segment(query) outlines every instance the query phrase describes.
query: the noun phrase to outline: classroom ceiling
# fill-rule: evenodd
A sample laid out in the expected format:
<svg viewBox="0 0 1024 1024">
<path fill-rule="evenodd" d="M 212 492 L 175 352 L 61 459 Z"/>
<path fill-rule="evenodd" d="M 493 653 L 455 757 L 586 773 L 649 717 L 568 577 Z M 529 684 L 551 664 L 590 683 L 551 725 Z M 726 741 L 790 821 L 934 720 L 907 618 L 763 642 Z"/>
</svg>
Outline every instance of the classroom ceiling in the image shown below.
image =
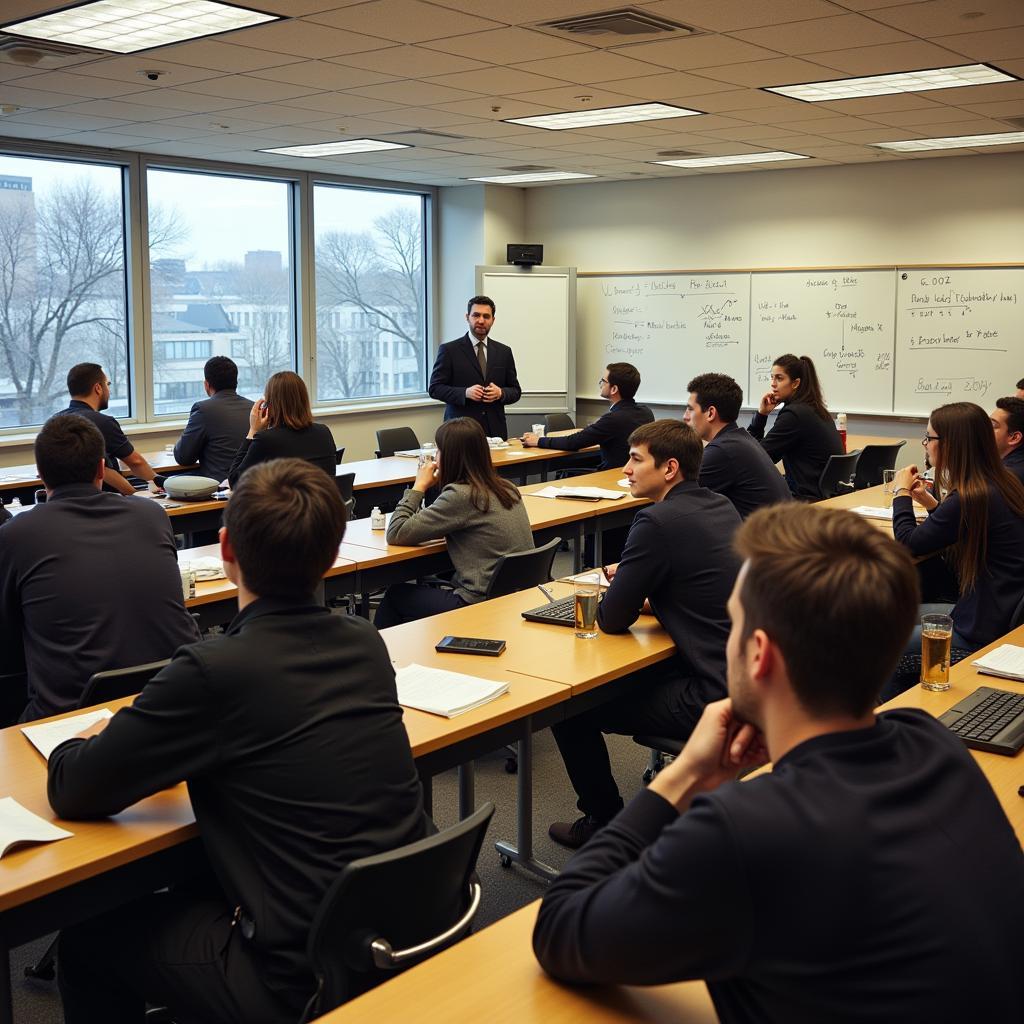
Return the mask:
<svg viewBox="0 0 1024 1024">
<path fill-rule="evenodd" d="M 878 151 L 870 143 L 1024 130 L 1024 81 L 812 104 L 762 91 L 764 87 L 984 62 L 1024 79 L 1024 2 L 1020 0 L 468 0 L 256 0 L 247 6 L 285 16 L 285 20 L 128 56 L 87 52 L 44 57 L 34 65 L 19 63 L 0 47 L 0 136 L 272 167 L 311 170 L 430 185 L 459 185 L 471 177 L 504 174 L 526 167 L 595 175 L 570 184 L 756 170 L 758 165 L 695 170 L 655 165 L 666 154 L 713 156 L 781 150 L 811 157 L 796 163 L 760 165 L 768 169 L 1024 151 L 1024 146 L 901 154 Z M 552 132 L 508 123 L 503 119 L 644 102 L 659 101 L 702 111 L 701 116 Z M 690 27 L 664 36 L 575 36 L 540 26 L 546 21 L 628 7 Z M 368 137 L 412 145 L 409 149 L 314 159 L 262 153 L 261 149 Z M 2 0 L 0 25 L 69 6 L 51 0 Z"/>
</svg>

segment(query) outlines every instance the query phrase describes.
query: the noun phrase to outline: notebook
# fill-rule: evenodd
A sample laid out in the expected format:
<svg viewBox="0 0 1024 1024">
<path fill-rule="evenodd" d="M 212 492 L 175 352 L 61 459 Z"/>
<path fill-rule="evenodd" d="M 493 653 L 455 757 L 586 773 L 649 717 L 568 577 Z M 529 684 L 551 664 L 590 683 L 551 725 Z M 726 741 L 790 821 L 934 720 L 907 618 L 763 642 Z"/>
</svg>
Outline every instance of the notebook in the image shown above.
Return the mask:
<svg viewBox="0 0 1024 1024">
<path fill-rule="evenodd" d="M 74 833 L 58 827 L 26 809 L 11 797 L 0 798 L 0 857 L 4 856 L 13 847 L 24 843 L 47 842 L 71 837 Z"/>
<path fill-rule="evenodd" d="M 21 730 L 26 737 L 47 760 L 52 752 L 63 742 L 74 737 L 87 728 L 100 720 L 112 718 L 112 713 L 107 707 L 54 721 L 25 726 Z"/>
<path fill-rule="evenodd" d="M 445 670 L 422 666 L 414 663 L 400 669 L 395 673 L 399 704 L 448 718 L 462 714 L 489 702 L 507 692 L 509 683 L 505 682 L 496 682 Z"/>
<path fill-rule="evenodd" d="M 979 672 L 988 675 L 1024 682 L 1024 648 L 1008 644 L 1004 644 L 994 650 L 972 662 Z"/>
</svg>

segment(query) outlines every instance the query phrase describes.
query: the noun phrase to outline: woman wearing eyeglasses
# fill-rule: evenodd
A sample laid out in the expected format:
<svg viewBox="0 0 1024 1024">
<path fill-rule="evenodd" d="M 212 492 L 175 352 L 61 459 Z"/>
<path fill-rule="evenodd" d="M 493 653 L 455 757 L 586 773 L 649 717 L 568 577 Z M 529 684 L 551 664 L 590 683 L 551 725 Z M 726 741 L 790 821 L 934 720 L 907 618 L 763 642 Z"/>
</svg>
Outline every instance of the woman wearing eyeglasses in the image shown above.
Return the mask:
<svg viewBox="0 0 1024 1024">
<path fill-rule="evenodd" d="M 759 441 L 774 463 L 782 460 L 787 484 L 794 497 L 808 502 L 822 499 L 819 487 L 820 476 L 831 455 L 843 455 L 842 441 L 826 406 L 814 364 L 810 357 L 785 354 L 776 359 L 771 369 L 771 388 L 763 397 L 747 431 Z M 768 414 L 779 409 L 773 429 L 765 435 Z"/>
<path fill-rule="evenodd" d="M 974 650 L 990 643 L 1011 629 L 1013 617 L 1024 595 L 1024 486 L 1003 464 L 996 449 L 992 425 L 985 411 L 973 403 L 960 402 L 944 405 L 932 411 L 923 443 L 927 459 L 935 469 L 935 483 L 942 502 L 929 492 L 917 466 L 904 467 L 895 474 L 893 497 L 893 529 L 895 538 L 917 556 L 926 556 L 948 549 L 959 585 L 959 598 L 950 612 L 948 606 L 922 606 L 923 610 L 951 613 L 954 627 L 952 646 Z M 929 510 L 929 517 L 918 525 L 913 508 L 914 502 Z"/>
</svg>

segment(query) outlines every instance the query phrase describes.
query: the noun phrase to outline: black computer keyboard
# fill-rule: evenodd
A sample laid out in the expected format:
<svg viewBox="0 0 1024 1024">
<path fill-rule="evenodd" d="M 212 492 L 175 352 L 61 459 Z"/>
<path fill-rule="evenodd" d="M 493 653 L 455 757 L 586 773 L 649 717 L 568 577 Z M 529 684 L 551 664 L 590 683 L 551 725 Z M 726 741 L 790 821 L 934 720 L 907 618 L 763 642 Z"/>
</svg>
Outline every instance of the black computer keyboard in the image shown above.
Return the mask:
<svg viewBox="0 0 1024 1024">
<path fill-rule="evenodd" d="M 574 596 L 570 595 L 533 609 L 521 613 L 522 617 L 531 621 L 575 627 L 575 615 Z"/>
<path fill-rule="evenodd" d="M 1024 694 L 981 686 L 942 715 L 939 720 L 961 738 L 968 747 L 1013 756 L 1024 746 Z"/>
</svg>

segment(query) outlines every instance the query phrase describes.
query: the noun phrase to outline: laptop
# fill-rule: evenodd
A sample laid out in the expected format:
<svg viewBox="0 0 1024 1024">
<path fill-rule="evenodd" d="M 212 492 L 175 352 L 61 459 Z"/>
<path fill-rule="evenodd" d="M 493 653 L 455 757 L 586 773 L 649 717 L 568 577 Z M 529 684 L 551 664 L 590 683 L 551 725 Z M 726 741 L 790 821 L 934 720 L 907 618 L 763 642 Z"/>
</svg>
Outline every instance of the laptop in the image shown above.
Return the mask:
<svg viewBox="0 0 1024 1024">
<path fill-rule="evenodd" d="M 940 716 L 939 720 L 958 736 L 970 748 L 1011 756 L 1015 756 L 1024 746 L 1024 693 L 1007 691 L 985 686 L 981 686 Z"/>
</svg>

